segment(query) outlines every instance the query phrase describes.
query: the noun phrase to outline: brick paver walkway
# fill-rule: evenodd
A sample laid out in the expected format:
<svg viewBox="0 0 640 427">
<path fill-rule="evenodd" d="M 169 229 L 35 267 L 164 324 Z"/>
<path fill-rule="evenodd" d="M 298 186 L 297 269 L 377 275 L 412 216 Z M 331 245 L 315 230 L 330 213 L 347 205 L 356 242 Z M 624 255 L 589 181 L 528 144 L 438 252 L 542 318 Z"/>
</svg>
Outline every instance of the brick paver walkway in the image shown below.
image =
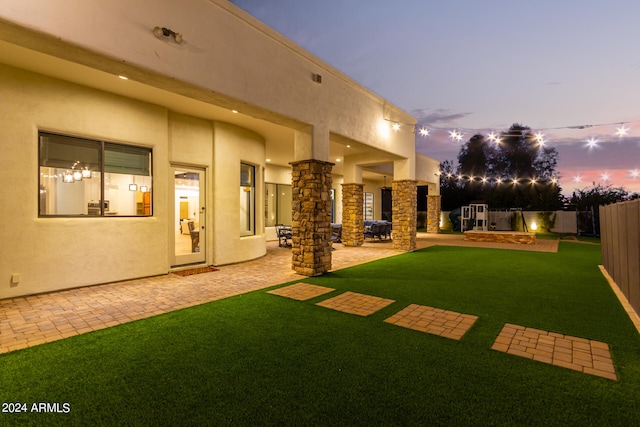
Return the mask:
<svg viewBox="0 0 640 427">
<path fill-rule="evenodd" d="M 492 349 L 538 361 L 574 370 L 615 380 L 617 379 L 608 344 L 601 342 L 510 324 L 506 324 L 494 342 Z"/>
<path fill-rule="evenodd" d="M 0 354 L 11 351 L 61 339 L 176 310 L 296 280 L 301 277 L 291 269 L 291 249 L 279 248 L 276 242 L 268 242 L 266 256 L 249 262 L 219 267 L 219 271 L 183 277 L 173 274 L 61 291 L 38 295 L 0 300 Z M 335 270 L 402 253 L 393 249 L 391 244 L 366 244 L 362 247 L 354 248 L 335 245 L 336 250 L 332 252 L 332 265 Z"/>
<path fill-rule="evenodd" d="M 335 297 L 319 302 L 316 305 L 335 310 L 362 316 L 367 316 L 389 305 L 395 301 L 393 300 L 352 292 L 346 292 Z"/>
<path fill-rule="evenodd" d="M 412 304 L 384 321 L 395 325 L 452 339 L 460 340 L 464 334 L 468 331 L 478 318 L 477 316 L 449 311 L 432 307 Z"/>
<path fill-rule="evenodd" d="M 268 293 L 302 301 L 307 300 L 334 291 L 335 289 L 312 284 L 300 283 L 276 289 L 266 292 Z"/>
</svg>

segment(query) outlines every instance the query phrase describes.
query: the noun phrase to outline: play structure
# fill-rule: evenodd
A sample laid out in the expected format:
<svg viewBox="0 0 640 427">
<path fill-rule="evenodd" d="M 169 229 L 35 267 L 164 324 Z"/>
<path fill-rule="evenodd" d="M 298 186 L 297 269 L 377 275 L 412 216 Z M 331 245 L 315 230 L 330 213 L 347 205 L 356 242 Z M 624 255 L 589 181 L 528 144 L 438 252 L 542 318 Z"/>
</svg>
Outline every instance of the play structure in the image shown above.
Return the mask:
<svg viewBox="0 0 640 427">
<path fill-rule="evenodd" d="M 459 230 L 463 232 L 468 230 L 485 231 L 489 230 L 489 210 L 487 204 L 478 202 L 479 203 L 472 203 L 468 206 L 464 206 L 456 209 L 450 212 L 449 217 L 454 230 Z"/>
<path fill-rule="evenodd" d="M 464 206 L 451 212 L 450 215 L 450 219 L 454 226 L 454 230 L 458 229 L 463 232 L 468 230 L 483 231 L 487 231 L 489 228 L 489 212 L 488 205 L 483 203 L 472 203 L 468 206 Z"/>
</svg>

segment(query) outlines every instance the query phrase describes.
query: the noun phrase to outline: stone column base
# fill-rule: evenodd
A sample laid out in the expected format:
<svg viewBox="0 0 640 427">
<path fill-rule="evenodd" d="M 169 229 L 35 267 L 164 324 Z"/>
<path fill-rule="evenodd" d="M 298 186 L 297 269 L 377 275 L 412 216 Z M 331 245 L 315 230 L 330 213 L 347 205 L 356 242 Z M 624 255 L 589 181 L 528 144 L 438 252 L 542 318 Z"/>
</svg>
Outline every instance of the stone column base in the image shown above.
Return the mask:
<svg viewBox="0 0 640 427">
<path fill-rule="evenodd" d="M 427 233 L 439 233 L 440 229 L 441 201 L 441 195 L 427 195 Z"/>
<path fill-rule="evenodd" d="M 392 228 L 393 248 L 405 251 L 412 251 L 416 249 L 417 208 L 417 181 L 413 180 L 400 180 L 392 182 L 392 212 L 393 224 Z"/>
<path fill-rule="evenodd" d="M 364 239 L 363 191 L 364 184 L 349 183 L 351 184 L 342 184 L 342 203 L 343 207 L 342 222 L 342 244 L 345 246 L 362 246 Z"/>
<path fill-rule="evenodd" d="M 316 276 L 331 270 L 331 203 L 330 192 L 332 185 L 332 163 L 315 160 L 305 160 L 291 163 L 292 169 L 292 267 L 297 273 L 307 276 Z"/>
</svg>

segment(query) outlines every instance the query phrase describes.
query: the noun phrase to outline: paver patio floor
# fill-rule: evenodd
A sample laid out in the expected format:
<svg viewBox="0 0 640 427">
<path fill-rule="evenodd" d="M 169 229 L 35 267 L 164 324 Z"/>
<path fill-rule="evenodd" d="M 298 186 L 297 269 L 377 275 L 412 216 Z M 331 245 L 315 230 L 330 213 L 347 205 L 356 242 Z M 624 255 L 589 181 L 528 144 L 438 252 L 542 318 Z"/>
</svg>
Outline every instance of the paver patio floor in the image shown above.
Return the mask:
<svg viewBox="0 0 640 427">
<path fill-rule="evenodd" d="M 448 338 L 460 340 L 465 333 L 470 329 L 478 318 L 478 316 L 459 313 L 442 309 L 414 304 L 409 305 L 409 306 L 385 320 L 385 322 L 399 326 Z"/>
<path fill-rule="evenodd" d="M 512 324 L 506 324 L 494 342 L 492 349 L 514 355 L 570 369 L 585 373 L 615 380 L 617 379 L 608 344 L 602 342 L 545 331 Z"/>
<path fill-rule="evenodd" d="M 268 242 L 266 256 L 248 262 L 218 267 L 218 271 L 187 276 L 172 274 L 60 291 L 43 294 L 0 300 L 0 354 L 93 331 L 129 322 L 292 281 L 302 277 L 291 269 L 291 249 L 278 247 L 277 242 Z M 336 250 L 332 252 L 332 268 L 336 270 L 403 253 L 393 249 L 391 243 L 378 244 L 366 244 L 358 249 L 335 244 Z"/>
<path fill-rule="evenodd" d="M 298 283 L 296 284 L 276 289 L 266 292 L 268 293 L 302 301 L 307 300 L 333 291 L 336 289 L 321 286 L 303 283 Z"/>
<path fill-rule="evenodd" d="M 319 302 L 316 305 L 335 310 L 362 316 L 367 316 L 376 312 L 394 302 L 394 300 L 387 299 L 353 292 L 346 292 L 335 297 Z"/>
</svg>

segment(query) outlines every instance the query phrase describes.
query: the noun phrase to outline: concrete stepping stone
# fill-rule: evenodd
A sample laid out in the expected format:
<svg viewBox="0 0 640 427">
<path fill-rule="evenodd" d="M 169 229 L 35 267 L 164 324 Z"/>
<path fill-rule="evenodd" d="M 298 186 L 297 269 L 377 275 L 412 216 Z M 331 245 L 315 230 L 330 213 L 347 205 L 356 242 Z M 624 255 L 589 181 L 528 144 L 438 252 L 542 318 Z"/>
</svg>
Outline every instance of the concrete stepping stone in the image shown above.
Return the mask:
<svg viewBox="0 0 640 427">
<path fill-rule="evenodd" d="M 311 299 L 318 296 L 334 291 L 335 289 L 312 284 L 300 283 L 272 290 L 266 292 L 271 294 L 285 297 L 301 301 Z"/>
<path fill-rule="evenodd" d="M 468 331 L 478 318 L 478 316 L 470 315 L 422 305 L 412 304 L 384 321 L 399 326 L 456 340 L 460 340 L 464 334 Z"/>
<path fill-rule="evenodd" d="M 392 300 L 353 292 L 346 292 L 335 297 L 319 302 L 316 305 L 335 310 L 362 316 L 367 316 L 389 305 L 396 301 Z"/>
<path fill-rule="evenodd" d="M 491 349 L 546 363 L 617 381 L 617 377 L 608 344 L 602 342 L 545 331 L 512 324 L 505 324 L 494 343 Z"/>
</svg>

